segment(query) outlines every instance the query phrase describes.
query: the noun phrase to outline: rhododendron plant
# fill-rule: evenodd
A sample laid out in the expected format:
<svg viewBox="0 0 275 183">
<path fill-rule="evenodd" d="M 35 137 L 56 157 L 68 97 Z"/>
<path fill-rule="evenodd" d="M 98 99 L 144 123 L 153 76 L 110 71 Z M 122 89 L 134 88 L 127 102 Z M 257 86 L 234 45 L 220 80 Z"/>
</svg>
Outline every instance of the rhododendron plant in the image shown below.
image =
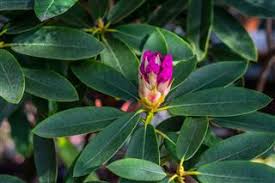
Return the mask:
<svg viewBox="0 0 275 183">
<path fill-rule="evenodd" d="M 226 0 L 220 1 L 206 0 L 19 0 L 0 0 L 0 125 L 0 183 L 23 183 L 17 176 L 28 182 L 57 183 L 118 183 L 262 183 L 275 183 L 275 169 L 267 164 L 274 155 L 275 127 L 275 117 L 268 113 L 267 106 L 272 110 L 272 91 L 261 92 L 252 90 L 254 84 L 247 85 L 257 60 L 266 63 L 269 57 L 273 59 L 274 52 L 271 39 L 267 44 L 271 52 L 263 55 L 256 48 L 250 35 L 239 20 L 243 22 L 251 16 L 255 18 L 247 20 L 246 25 L 253 25 L 262 19 L 275 17 L 275 3 L 271 0 Z M 268 38 L 272 39 L 272 22 L 268 20 Z M 267 71 L 272 70 L 269 63 L 256 65 L 267 65 Z M 265 78 L 269 81 L 268 72 L 262 72 Z M 253 73 L 253 80 L 257 74 Z"/>
</svg>

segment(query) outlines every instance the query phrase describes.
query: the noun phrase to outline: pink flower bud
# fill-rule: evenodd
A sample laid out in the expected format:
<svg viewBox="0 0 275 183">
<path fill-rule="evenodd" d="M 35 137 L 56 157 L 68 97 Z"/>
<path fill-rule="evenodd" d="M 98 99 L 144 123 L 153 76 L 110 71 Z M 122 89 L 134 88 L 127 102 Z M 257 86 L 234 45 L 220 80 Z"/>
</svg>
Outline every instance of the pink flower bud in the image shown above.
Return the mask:
<svg viewBox="0 0 275 183">
<path fill-rule="evenodd" d="M 173 60 L 171 55 L 161 55 L 160 53 L 147 50 L 143 53 L 140 67 L 139 72 L 139 95 L 144 106 L 149 109 L 155 110 L 164 102 L 165 98 L 169 92 L 171 87 L 173 76 Z"/>
</svg>

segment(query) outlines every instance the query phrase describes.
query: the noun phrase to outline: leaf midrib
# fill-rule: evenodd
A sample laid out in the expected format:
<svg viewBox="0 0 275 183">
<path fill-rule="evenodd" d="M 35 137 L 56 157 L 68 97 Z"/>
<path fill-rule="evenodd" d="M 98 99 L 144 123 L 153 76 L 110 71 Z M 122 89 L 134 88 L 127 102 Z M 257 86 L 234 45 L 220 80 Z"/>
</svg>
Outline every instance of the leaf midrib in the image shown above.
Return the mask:
<svg viewBox="0 0 275 183">
<path fill-rule="evenodd" d="M 108 145 L 112 143 L 110 142 L 114 142 L 112 141 L 118 137 L 116 136 L 119 136 L 121 131 L 124 130 L 136 115 L 134 115 L 119 129 L 120 130 L 116 132 L 112 139 L 108 139 L 110 140 L 106 143 L 104 144 L 106 145 L 101 146 L 101 149 L 93 156 L 94 157 L 90 159 L 85 162 L 84 163 L 82 167 L 88 167 L 86 166 L 95 159 L 96 159 L 98 155 L 102 153 L 102 151 L 104 151 Z"/>
</svg>

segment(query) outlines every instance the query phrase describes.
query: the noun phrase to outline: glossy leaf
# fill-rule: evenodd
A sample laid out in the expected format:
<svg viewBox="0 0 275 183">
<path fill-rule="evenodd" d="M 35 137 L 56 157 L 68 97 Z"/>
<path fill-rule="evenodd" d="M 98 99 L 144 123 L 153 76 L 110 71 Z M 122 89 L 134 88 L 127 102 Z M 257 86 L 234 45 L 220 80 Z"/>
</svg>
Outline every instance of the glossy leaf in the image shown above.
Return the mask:
<svg viewBox="0 0 275 183">
<path fill-rule="evenodd" d="M 19 34 L 26 32 L 36 29 L 40 26 L 42 25 L 38 19 L 32 14 L 28 14 L 25 16 L 28 16 L 28 19 L 23 19 L 25 18 L 20 17 L 20 19 L 16 19 L 9 22 L 8 23 L 5 27 L 7 30 L 8 31 L 4 33 L 10 35 Z"/>
<path fill-rule="evenodd" d="M 270 132 L 275 133 L 275 117 L 272 115 L 259 112 L 255 112 L 255 113 L 231 117 L 221 118 L 214 118 L 214 122 L 223 127 L 229 128 L 238 129 L 246 131 L 253 131 L 266 132 Z"/>
<path fill-rule="evenodd" d="M 38 18 L 42 21 L 49 19 L 64 13 L 74 5 L 78 0 L 65 0 L 67 1 L 61 0 L 42 0 L 44 1 L 38 0 L 34 0 L 34 10 Z"/>
<path fill-rule="evenodd" d="M 145 0 L 130 0 L 132 1 L 124 0 L 120 0 L 120 1 L 116 3 L 114 7 L 110 10 L 108 17 L 108 19 L 110 22 L 115 23 L 119 22 L 119 21 L 133 12 L 145 2 Z"/>
<path fill-rule="evenodd" d="M 163 54 L 166 54 L 168 51 L 168 46 L 164 36 L 162 32 L 158 29 L 156 29 L 149 37 L 146 41 L 144 46 L 143 50 L 150 50 L 159 52 Z"/>
<path fill-rule="evenodd" d="M 250 113 L 262 108 L 268 104 L 271 100 L 268 96 L 252 90 L 235 87 L 229 87 L 227 88 L 216 88 L 204 90 L 193 93 L 188 94 L 175 99 L 170 103 L 168 108 L 170 112 L 174 115 L 199 116 L 209 116 L 218 117 L 235 116 Z"/>
<path fill-rule="evenodd" d="M 12 54 L 7 51 L 1 48 L 0 53 L 0 96 L 4 98 L 7 101 L 11 103 L 19 103 L 23 96 L 24 91 L 25 87 L 25 82 L 22 69 L 21 68 L 16 59 Z"/>
<path fill-rule="evenodd" d="M 33 8 L 33 0 L 0 0 L 0 11 L 15 10 L 29 10 Z"/>
<path fill-rule="evenodd" d="M 91 61 L 89 62 L 85 62 L 79 65 L 73 65 L 72 69 L 74 73 L 78 78 L 81 81 L 88 86 L 96 90 L 101 92 L 112 96 L 121 98 L 125 100 L 130 100 L 128 99 L 135 100 L 137 97 L 137 91 L 136 87 L 120 73 L 112 68 L 111 67 L 99 62 L 95 61 Z"/>
<path fill-rule="evenodd" d="M 244 13 L 245 15 L 259 17 L 263 18 L 270 17 L 275 17 L 275 3 L 274 1 L 266 0 L 262 0 L 258 1 L 252 0 L 239 1 L 233 0 L 224 0 L 224 2 L 231 6 L 232 6 Z"/>
<path fill-rule="evenodd" d="M 176 147 L 177 157 L 180 159 L 187 160 L 193 157 L 201 145 L 203 141 L 207 131 L 208 127 L 208 122 L 206 118 L 195 118 L 189 117 L 187 118 L 186 118 L 180 131 L 180 134 L 176 143 Z"/>
<path fill-rule="evenodd" d="M 217 43 L 219 44 L 212 45 L 211 48 L 209 48 L 208 54 L 212 56 L 210 57 L 213 57 L 214 61 L 220 62 L 221 61 L 232 61 L 236 60 L 241 61 L 245 61 L 245 62 L 247 61 L 223 43 Z"/>
<path fill-rule="evenodd" d="M 78 159 L 74 168 L 74 174 L 73 172 L 74 177 L 79 177 L 87 174 L 91 172 L 91 170 L 98 168 L 102 164 L 107 162 L 122 146 L 130 135 L 137 124 L 140 118 L 138 114 L 130 113 L 118 119 L 99 133 L 97 136 L 92 139 L 84 149 L 80 155 Z"/>
<path fill-rule="evenodd" d="M 174 78 L 171 89 L 172 91 L 175 87 L 176 88 L 183 82 L 184 82 L 187 77 L 192 73 L 195 68 L 196 64 L 196 60 L 194 58 L 186 61 L 180 61 L 175 64 L 173 68 L 173 78 Z"/>
<path fill-rule="evenodd" d="M 57 178 L 57 163 L 54 140 L 50 139 L 46 139 L 35 135 L 33 136 L 34 154 L 34 158 L 39 182 L 47 183 L 51 183 L 56 182 Z"/>
<path fill-rule="evenodd" d="M 237 62 L 233 61 L 231 62 L 220 62 L 212 64 L 207 65 L 196 70 L 192 73 L 184 80 L 176 86 L 171 89 L 169 99 L 179 96 L 183 95 L 200 90 L 218 87 L 225 87 L 239 79 L 245 72 L 247 68 L 247 64 L 244 62 Z"/>
<path fill-rule="evenodd" d="M 166 174 L 165 173 L 160 166 L 156 164 L 149 161 L 131 158 L 126 158 L 128 159 L 124 159 L 116 161 L 107 166 L 107 168 L 115 174 L 121 177 L 132 180 L 143 181 L 160 181 L 165 178 Z"/>
<path fill-rule="evenodd" d="M 209 147 L 211 147 L 222 141 L 222 138 L 218 137 L 214 130 L 210 128 L 208 128 L 208 130 L 204 139 L 203 145 L 204 144 Z"/>
<path fill-rule="evenodd" d="M 166 134 L 168 138 L 165 138 L 164 141 L 164 145 L 166 149 L 169 153 L 173 159 L 177 160 L 179 159 L 177 155 L 176 144 L 179 135 L 175 132 L 170 132 L 166 133 Z"/>
<path fill-rule="evenodd" d="M 0 175 L 0 182 L 3 183 L 23 183 L 25 182 L 20 179 L 16 177 L 8 175 L 2 175 L 4 174 Z"/>
<path fill-rule="evenodd" d="M 148 125 L 147 127 L 142 126 L 136 130 L 129 144 L 128 149 L 126 155 L 126 157 L 131 158 L 136 158 L 150 161 L 155 163 L 158 164 L 160 163 L 160 157 L 157 140 L 154 127 L 152 125 Z"/>
<path fill-rule="evenodd" d="M 162 4 L 161 4 L 159 8 L 153 12 L 149 19 L 148 23 L 154 25 L 160 26 L 164 26 L 169 22 L 179 15 L 186 7 L 187 1 L 185 0 L 167 0 Z"/>
<path fill-rule="evenodd" d="M 91 11 L 93 18 L 96 19 L 105 17 L 106 13 L 107 14 L 109 7 L 109 0 L 88 0 L 88 1 Z"/>
<path fill-rule="evenodd" d="M 58 20 L 59 19 L 67 25 L 78 28 L 88 28 L 91 26 L 92 22 L 90 15 L 87 12 L 81 5 L 80 1 L 77 3 L 71 8 L 63 14 L 59 16 L 58 15 Z"/>
<path fill-rule="evenodd" d="M 198 61 L 201 61 L 206 56 L 212 27 L 213 19 L 213 0 L 190 0 L 188 4 L 187 26 L 187 39 L 192 43 L 194 48 L 195 48 Z"/>
<path fill-rule="evenodd" d="M 163 29 L 161 29 L 161 32 L 164 37 L 165 41 L 167 44 L 168 53 L 172 54 L 174 62 L 175 61 L 186 61 L 191 59 L 195 56 L 194 55 L 192 48 L 184 39 L 180 37 L 176 34 L 167 30 Z"/>
<path fill-rule="evenodd" d="M 116 28 L 118 30 L 115 32 L 111 34 L 131 47 L 139 51 L 141 51 L 146 40 L 156 29 L 155 27 L 145 24 L 127 24 L 125 25 L 121 25 Z"/>
<path fill-rule="evenodd" d="M 267 151 L 273 147 L 275 140 L 275 135 L 266 134 L 264 133 L 245 133 L 240 135 L 234 136 L 232 137 L 222 141 L 207 150 L 201 155 L 200 160 L 197 165 L 198 166 L 215 162 L 231 160 L 250 160 L 259 156 L 263 154 Z"/>
<path fill-rule="evenodd" d="M 47 118 L 37 125 L 33 131 L 36 134 L 43 137 L 49 138 L 65 136 L 69 136 L 86 133 L 96 132 L 104 128 L 109 125 L 113 121 L 122 116 L 124 113 L 115 108 L 107 107 L 99 107 L 101 108 L 93 107 L 79 107 L 77 108 L 72 108 L 55 114 Z"/>
<path fill-rule="evenodd" d="M 136 81 L 138 77 L 138 71 L 139 61 L 138 59 L 132 50 L 126 45 L 122 42 L 117 39 L 116 39 L 109 37 L 106 39 L 104 39 L 104 41 L 106 49 L 102 52 L 101 53 L 101 59 L 103 63 L 112 67 L 121 73 L 127 79 L 132 81 Z"/>
<path fill-rule="evenodd" d="M 26 92 L 27 92 L 38 97 L 39 97 L 50 100 L 57 101 L 74 101 L 78 100 L 78 95 L 76 90 L 74 87 L 66 78 L 59 74 L 55 72 L 47 70 L 46 70 L 45 70 L 23 69 L 26 80 Z"/>
<path fill-rule="evenodd" d="M 160 164 L 160 153 L 158 147 L 157 136 L 156 138 L 155 130 L 153 126 L 149 124 L 147 127 L 142 126 L 135 131 L 132 137 L 128 146 L 125 158 L 134 158 L 146 160 L 153 162 L 157 164 Z M 120 179 L 120 183 L 141 183 L 140 181 L 136 181 L 124 179 Z"/>
<path fill-rule="evenodd" d="M 233 18 L 230 14 L 221 9 L 215 9 L 215 14 L 214 19 L 213 30 L 219 39 L 231 49 L 238 54 L 247 60 L 256 61 L 257 59 L 257 53 L 256 48 L 252 40 L 249 35 L 239 22 Z"/>
<path fill-rule="evenodd" d="M 33 32 L 22 34 L 15 38 L 11 44 L 11 48 L 15 51 L 19 53 L 31 56 L 45 58 L 53 59 L 70 60 L 78 60 L 83 59 L 90 58 L 100 53 L 104 49 L 103 45 L 92 36 L 84 32 L 75 29 L 63 27 L 49 26 L 45 26 Z"/>
<path fill-rule="evenodd" d="M 206 183 L 210 182 L 213 183 L 250 183 L 254 182 L 261 183 L 273 182 L 274 180 L 275 173 L 275 169 L 269 166 L 263 164 L 244 161 L 224 161 L 226 162 L 221 162 L 209 164 L 201 167 L 198 170 L 199 174 L 197 177 L 201 183 Z"/>
</svg>

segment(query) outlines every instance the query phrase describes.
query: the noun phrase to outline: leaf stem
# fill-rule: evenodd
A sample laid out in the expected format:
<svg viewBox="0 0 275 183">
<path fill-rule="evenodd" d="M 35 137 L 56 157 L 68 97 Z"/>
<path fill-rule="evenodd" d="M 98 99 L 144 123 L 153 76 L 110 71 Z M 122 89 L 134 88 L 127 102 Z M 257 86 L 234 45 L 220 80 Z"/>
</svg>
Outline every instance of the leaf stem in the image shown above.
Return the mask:
<svg viewBox="0 0 275 183">
<path fill-rule="evenodd" d="M 186 171 L 184 174 L 184 176 L 186 176 L 199 175 L 200 173 L 201 172 L 193 171 Z"/>
<path fill-rule="evenodd" d="M 156 111 L 156 112 L 163 111 L 169 109 L 169 106 L 163 106 L 165 107 L 158 108 Z"/>
<path fill-rule="evenodd" d="M 4 35 L 8 30 L 9 29 L 5 28 L 0 32 L 0 36 Z"/>
<path fill-rule="evenodd" d="M 175 173 L 170 179 L 169 177 L 168 183 L 172 182 L 172 181 L 178 177 L 177 173 L 176 175 Z"/>
<path fill-rule="evenodd" d="M 161 131 L 157 129 L 155 129 L 155 132 L 170 142 L 175 145 L 176 145 L 174 141 L 173 141 L 165 134 Z"/>
</svg>

